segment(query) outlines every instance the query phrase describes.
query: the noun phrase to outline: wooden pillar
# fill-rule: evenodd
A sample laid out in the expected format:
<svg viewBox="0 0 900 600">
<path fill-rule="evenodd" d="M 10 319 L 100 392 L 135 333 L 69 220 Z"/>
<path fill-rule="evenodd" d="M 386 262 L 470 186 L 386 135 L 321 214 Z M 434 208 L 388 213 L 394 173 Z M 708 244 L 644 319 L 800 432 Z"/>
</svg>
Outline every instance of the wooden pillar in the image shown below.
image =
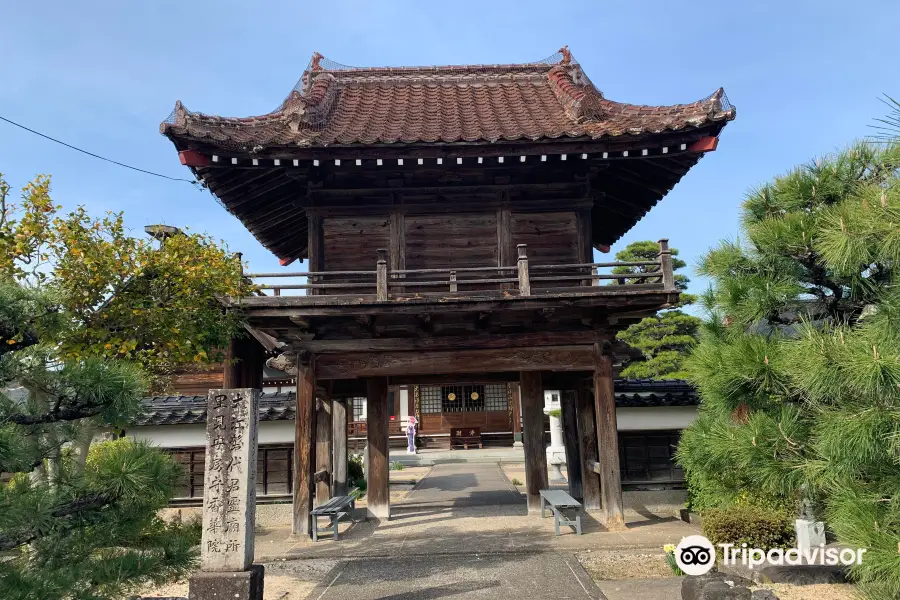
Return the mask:
<svg viewBox="0 0 900 600">
<path fill-rule="evenodd" d="M 522 407 L 523 427 L 523 438 L 525 459 L 527 503 L 529 512 L 540 511 L 540 490 L 548 488 L 548 471 L 544 439 L 544 416 L 543 412 L 544 400 L 541 372 L 535 371 L 522 371 L 520 375 L 520 391 Z"/>
<path fill-rule="evenodd" d="M 319 399 L 317 403 L 316 430 L 316 473 L 325 472 L 324 477 L 320 476 L 316 483 L 316 505 L 320 505 L 328 501 L 331 497 L 331 483 L 333 474 L 332 447 L 332 411 L 333 403 L 329 393 L 325 398 Z"/>
<path fill-rule="evenodd" d="M 324 240 L 323 229 L 323 221 L 321 216 L 308 216 L 308 271 L 313 272 L 319 272 L 323 271 Z M 316 289 L 307 289 L 308 295 L 318 295 L 322 293 L 322 290 Z M 308 283 L 312 284 L 320 281 L 320 276 L 312 276 L 308 278 Z"/>
<path fill-rule="evenodd" d="M 316 390 L 314 356 L 305 351 L 298 354 L 296 382 L 297 384 L 294 456 L 293 467 L 293 519 L 292 530 L 294 534 L 310 535 L 310 513 L 315 492 L 314 480 L 316 413 Z"/>
<path fill-rule="evenodd" d="M 226 347 L 223 385 L 223 389 L 233 389 L 246 388 L 261 389 L 266 356 L 264 347 L 254 338 L 248 334 L 244 334 L 231 339 Z"/>
<path fill-rule="evenodd" d="M 569 494 L 575 498 L 583 498 L 582 489 L 582 475 L 578 436 L 574 391 L 562 391 L 561 403 L 563 436 L 566 453 L 566 467 L 568 479 Z"/>
<path fill-rule="evenodd" d="M 612 360 L 612 344 L 606 341 L 601 344 L 594 344 L 595 365 L 594 382 L 595 418 L 596 416 L 600 475 L 600 483 L 605 524 L 608 529 L 624 528 L 625 523 L 624 518 L 620 474 L 617 429 Z"/>
<path fill-rule="evenodd" d="M 582 486 L 582 494 L 584 509 L 590 511 L 598 511 L 602 508 L 599 475 L 590 467 L 598 461 L 596 427 L 593 397 L 590 383 L 584 382 L 575 391 L 575 409 L 577 424 Z M 571 477 L 571 468 L 569 472 Z"/>
<path fill-rule="evenodd" d="M 372 377 L 367 380 L 367 429 L 368 451 L 367 516 L 377 519 L 388 519 L 390 515 L 389 484 L 388 411 L 388 386 L 386 377 Z"/>
<path fill-rule="evenodd" d="M 348 471 L 348 454 L 347 443 L 348 421 L 347 416 L 348 404 L 346 399 L 334 401 L 332 405 L 332 436 L 333 458 L 333 492 L 334 496 L 345 495 L 349 492 Z"/>
</svg>

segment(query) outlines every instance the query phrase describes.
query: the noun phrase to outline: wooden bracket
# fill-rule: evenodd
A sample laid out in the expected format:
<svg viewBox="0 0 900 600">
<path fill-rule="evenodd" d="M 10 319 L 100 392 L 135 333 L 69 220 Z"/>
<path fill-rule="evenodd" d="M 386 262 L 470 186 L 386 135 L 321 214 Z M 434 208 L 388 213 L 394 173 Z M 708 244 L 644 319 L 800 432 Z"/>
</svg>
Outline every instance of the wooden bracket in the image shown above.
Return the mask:
<svg viewBox="0 0 900 600">
<path fill-rule="evenodd" d="M 705 136 L 689 145 L 688 151 L 695 152 L 711 152 L 716 150 L 719 138 L 711 136 Z"/>
<path fill-rule="evenodd" d="M 200 167 L 209 166 L 210 162 L 209 156 L 200 153 L 196 151 L 189 150 L 179 151 L 179 159 L 182 165 L 193 167 Z"/>
</svg>

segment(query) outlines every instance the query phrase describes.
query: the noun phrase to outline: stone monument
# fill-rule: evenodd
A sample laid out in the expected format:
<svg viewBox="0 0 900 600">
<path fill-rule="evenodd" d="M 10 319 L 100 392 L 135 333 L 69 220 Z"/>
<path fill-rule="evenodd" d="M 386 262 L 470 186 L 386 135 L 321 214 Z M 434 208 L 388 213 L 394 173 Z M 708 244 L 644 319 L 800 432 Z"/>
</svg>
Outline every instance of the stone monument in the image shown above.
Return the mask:
<svg viewBox="0 0 900 600">
<path fill-rule="evenodd" d="M 262 600 L 264 575 L 262 565 L 253 565 L 255 524 L 258 410 L 259 391 L 255 389 L 209 390 L 207 413 L 207 439 L 204 484 L 201 554 L 201 570 L 189 579 L 189 600 Z"/>
<path fill-rule="evenodd" d="M 800 487 L 804 497 L 801 505 L 799 518 L 795 520 L 796 543 L 797 548 L 802 552 L 812 549 L 814 547 L 824 546 L 826 542 L 824 522 L 816 520 L 812 503 L 808 496 L 806 483 Z"/>
<path fill-rule="evenodd" d="M 566 464 L 566 457 L 564 444 L 561 418 L 556 416 L 561 409 L 561 392 L 554 390 L 550 391 L 545 391 L 545 403 L 544 412 L 549 415 L 551 440 L 550 445 L 546 450 L 547 460 L 552 469 L 551 474 L 550 481 L 558 483 L 567 482 L 561 471 L 561 466 Z"/>
</svg>

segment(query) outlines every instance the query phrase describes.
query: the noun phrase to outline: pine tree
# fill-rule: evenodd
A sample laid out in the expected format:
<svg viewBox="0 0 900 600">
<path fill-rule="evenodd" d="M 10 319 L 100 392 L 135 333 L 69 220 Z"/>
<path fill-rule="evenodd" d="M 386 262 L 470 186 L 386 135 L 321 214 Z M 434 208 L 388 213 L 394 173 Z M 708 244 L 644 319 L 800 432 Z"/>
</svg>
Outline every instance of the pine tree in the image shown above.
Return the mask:
<svg viewBox="0 0 900 600">
<path fill-rule="evenodd" d="M 900 599 L 900 412 L 900 291 L 896 266 L 900 261 L 900 147 L 878 147 L 862 144 L 798 168 L 749 193 L 743 205 L 741 242 L 725 242 L 705 255 L 698 270 L 714 282 L 702 301 L 711 318 L 702 326 L 701 339 L 686 366 L 702 397 L 699 419 L 684 432 L 676 457 L 686 471 L 693 505 L 697 510 L 743 502 L 796 509 L 801 501 L 810 500 L 840 541 L 852 547 L 868 548 L 862 564 L 851 571 L 869 599 Z"/>
<path fill-rule="evenodd" d="M 697 341 L 698 330 L 701 320 L 678 309 L 664 311 L 633 324 L 618 335 L 620 339 L 642 352 L 642 360 L 632 361 L 623 368 L 621 376 L 627 378 L 678 379 L 686 377 L 683 364 L 685 358 Z M 659 245 L 651 241 L 642 241 L 630 244 L 616 255 L 616 260 L 624 262 L 650 262 L 658 260 Z M 691 304 L 696 301 L 696 297 L 685 292 L 690 279 L 678 272 L 675 276 L 676 287 L 681 291 L 679 307 Z M 613 268 L 613 273 L 625 275 L 637 273 L 657 272 L 655 266 L 618 266 Z M 677 258 L 678 250 L 672 248 L 673 267 L 676 271 L 685 267 L 687 263 Z M 641 283 L 646 280 L 622 278 L 617 284 Z"/>
<path fill-rule="evenodd" d="M 198 566 L 199 524 L 165 523 L 156 516 L 171 496 L 181 469 L 169 456 L 149 446 L 124 439 L 91 444 L 100 427 L 118 431 L 139 413 L 151 376 L 163 372 L 169 363 L 206 359 L 234 333 L 238 316 L 223 313 L 218 297 L 243 294 L 240 267 L 231 255 L 203 236 L 183 235 L 160 248 L 126 235 L 121 214 L 91 219 L 82 208 L 60 217 L 50 197 L 49 178 L 40 177 L 24 188 L 20 207 L 12 204 L 9 187 L 0 177 L 0 474 L 0 598 L 22 600 L 119 600 L 147 583 L 159 583 L 186 575 Z"/>
</svg>

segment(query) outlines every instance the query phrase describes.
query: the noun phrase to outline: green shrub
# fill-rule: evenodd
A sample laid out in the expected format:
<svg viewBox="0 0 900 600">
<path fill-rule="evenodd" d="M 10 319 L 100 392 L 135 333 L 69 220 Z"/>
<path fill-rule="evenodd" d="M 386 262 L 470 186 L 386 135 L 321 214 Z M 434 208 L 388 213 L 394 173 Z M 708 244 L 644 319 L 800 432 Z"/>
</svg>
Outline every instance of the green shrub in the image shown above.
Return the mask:
<svg viewBox="0 0 900 600">
<path fill-rule="evenodd" d="M 746 542 L 747 547 L 763 549 L 767 551 L 772 548 L 789 548 L 794 546 L 795 540 L 794 524 L 790 514 L 784 511 L 768 509 L 746 505 L 735 505 L 725 509 L 709 509 L 704 513 L 702 527 L 704 535 L 715 545 L 731 543 L 739 547 Z"/>
<path fill-rule="evenodd" d="M 364 466 L 363 455 L 359 454 L 350 454 L 348 462 L 348 480 L 354 485 L 358 487 L 360 481 L 365 481 Z"/>
<path fill-rule="evenodd" d="M 554 409 L 547 411 L 548 416 L 557 418 L 561 418 L 562 417 L 562 413 L 561 409 Z"/>
</svg>

